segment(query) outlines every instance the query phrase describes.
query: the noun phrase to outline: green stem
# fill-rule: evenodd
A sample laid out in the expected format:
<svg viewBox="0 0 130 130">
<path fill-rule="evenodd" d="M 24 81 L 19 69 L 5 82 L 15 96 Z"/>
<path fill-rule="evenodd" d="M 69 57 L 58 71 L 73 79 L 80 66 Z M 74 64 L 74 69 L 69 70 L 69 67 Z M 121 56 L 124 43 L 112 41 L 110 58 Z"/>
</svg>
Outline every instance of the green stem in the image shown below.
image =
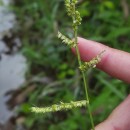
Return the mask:
<svg viewBox="0 0 130 130">
<path fill-rule="evenodd" d="M 89 100 L 88 89 L 87 85 L 87 81 L 85 77 L 85 73 L 82 71 L 81 71 L 84 84 L 85 92 L 86 96 L 86 100 L 88 103 L 87 104 L 88 112 L 89 114 L 92 127 L 92 130 L 95 130 L 94 126 L 94 122 L 93 119 L 90 105 Z M 82 65 L 79 51 L 77 43 L 77 29 L 74 29 L 74 35 L 75 39 L 76 47 L 75 47 L 78 61 L 79 66 L 81 66 Z"/>
</svg>

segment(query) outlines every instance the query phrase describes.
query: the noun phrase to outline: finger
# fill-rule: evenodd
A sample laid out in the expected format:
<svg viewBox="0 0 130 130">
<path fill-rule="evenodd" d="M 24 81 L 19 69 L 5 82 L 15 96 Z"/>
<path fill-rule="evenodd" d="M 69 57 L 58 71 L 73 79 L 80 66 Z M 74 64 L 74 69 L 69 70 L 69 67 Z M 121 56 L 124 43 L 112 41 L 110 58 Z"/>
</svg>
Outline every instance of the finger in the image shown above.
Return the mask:
<svg viewBox="0 0 130 130">
<path fill-rule="evenodd" d="M 129 53 L 114 49 L 99 43 L 92 41 L 81 38 L 78 38 L 78 47 L 80 52 L 81 58 L 84 61 L 88 61 L 90 60 L 98 54 L 104 50 L 107 50 L 103 54 L 101 62 L 97 65 L 98 68 L 104 71 L 112 76 L 116 77 L 129 83 L 130 83 L 130 55 Z M 72 49 L 74 52 L 75 54 L 75 50 L 74 48 Z"/>
<path fill-rule="evenodd" d="M 112 113 L 108 118 L 107 120 L 100 124 L 94 129 L 97 130 L 130 130 L 130 95 L 129 95 L 124 102 L 119 105 Z"/>
</svg>

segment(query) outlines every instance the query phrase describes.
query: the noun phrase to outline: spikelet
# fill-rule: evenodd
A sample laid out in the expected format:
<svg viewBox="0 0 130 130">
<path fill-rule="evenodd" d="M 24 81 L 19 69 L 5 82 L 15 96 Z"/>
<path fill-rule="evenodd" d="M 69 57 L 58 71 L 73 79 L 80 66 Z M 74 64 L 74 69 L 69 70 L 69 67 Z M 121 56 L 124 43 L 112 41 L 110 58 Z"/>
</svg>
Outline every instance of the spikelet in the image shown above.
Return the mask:
<svg viewBox="0 0 130 130">
<path fill-rule="evenodd" d="M 62 40 L 62 42 L 66 44 L 71 47 L 75 47 L 75 42 L 72 40 L 63 35 L 62 33 L 58 32 L 58 38 Z"/>
<path fill-rule="evenodd" d="M 78 0 L 72 0 L 72 3 L 77 4 L 78 2 Z"/>
<path fill-rule="evenodd" d="M 41 113 L 45 114 L 43 113 L 55 112 L 65 110 L 70 110 L 74 108 L 86 106 L 89 102 L 85 101 L 87 100 L 83 100 L 81 101 L 75 101 L 77 102 L 71 101 L 70 103 L 66 103 L 60 102 L 60 104 L 59 105 L 55 104 L 49 107 L 45 107 L 41 108 L 37 107 L 32 107 L 31 110 L 32 112 L 37 113 Z"/>
<path fill-rule="evenodd" d="M 101 56 L 105 51 L 106 50 L 103 51 L 91 60 L 89 62 L 85 62 L 78 68 L 82 71 L 85 71 L 89 69 L 90 68 L 95 68 L 97 64 L 101 61 Z"/>
<path fill-rule="evenodd" d="M 77 11 L 75 11 L 75 20 L 73 22 L 73 27 L 78 26 L 81 24 L 82 19 L 79 12 Z"/>
</svg>

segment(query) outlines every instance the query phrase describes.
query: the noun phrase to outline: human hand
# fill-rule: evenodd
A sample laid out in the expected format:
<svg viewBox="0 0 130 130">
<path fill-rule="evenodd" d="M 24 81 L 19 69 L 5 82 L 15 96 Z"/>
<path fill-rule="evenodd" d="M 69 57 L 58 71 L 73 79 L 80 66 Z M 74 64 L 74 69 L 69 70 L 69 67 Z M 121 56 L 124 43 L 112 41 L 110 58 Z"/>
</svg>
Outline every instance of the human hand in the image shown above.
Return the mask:
<svg viewBox="0 0 130 130">
<path fill-rule="evenodd" d="M 124 81 L 128 83 L 130 83 L 130 53 L 125 52 L 111 48 L 102 44 L 92 41 L 81 38 L 78 38 L 78 46 L 81 58 L 84 61 L 88 61 L 90 60 L 104 50 L 106 50 L 107 51 L 103 54 L 101 62 L 97 65 L 97 67 L 110 75 Z M 130 130 L 130 94 L 125 100 L 124 102 L 119 105 L 105 121 L 96 126 L 95 130 Z M 74 47 L 73 50 L 74 54 L 75 52 Z"/>
</svg>

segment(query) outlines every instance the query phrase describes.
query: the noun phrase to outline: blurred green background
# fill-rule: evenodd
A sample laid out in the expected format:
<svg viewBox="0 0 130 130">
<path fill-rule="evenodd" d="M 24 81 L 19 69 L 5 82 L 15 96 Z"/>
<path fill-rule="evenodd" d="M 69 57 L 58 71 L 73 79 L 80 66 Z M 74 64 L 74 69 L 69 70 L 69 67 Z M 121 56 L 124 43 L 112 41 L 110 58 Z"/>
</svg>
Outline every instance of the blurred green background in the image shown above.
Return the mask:
<svg viewBox="0 0 130 130">
<path fill-rule="evenodd" d="M 18 113 L 26 118 L 23 122 L 26 129 L 31 130 L 77 130 L 89 130 L 91 127 L 89 117 L 87 112 L 85 108 L 80 109 L 76 109 L 72 111 L 66 111 L 54 113 L 50 113 L 45 115 L 38 115 L 30 113 L 28 109 L 32 106 L 47 106 L 61 101 L 66 102 L 73 100 L 80 100 L 85 98 L 85 95 L 83 85 L 80 81 L 81 77 L 79 71 L 77 67 L 77 62 L 75 57 L 69 48 L 62 44 L 60 40 L 58 40 L 57 35 L 57 31 L 59 30 L 68 36 L 72 37 L 71 23 L 71 19 L 67 16 L 64 5 L 64 0 L 15 0 L 15 3 L 13 9 L 16 14 L 18 22 L 18 26 L 14 33 L 21 39 L 23 45 L 20 51 L 27 57 L 28 65 L 28 70 L 26 74 L 27 83 L 22 87 L 24 88 L 34 86 L 35 89 L 29 93 L 26 100 L 19 108 Z M 77 7 L 83 19 L 82 24 L 79 28 L 79 36 L 100 42 L 114 48 L 120 49 L 125 51 L 130 52 L 130 5 L 130 1 L 126 0 L 80 0 Z M 94 119 L 95 125 L 104 120 L 121 101 L 128 95 L 129 91 L 129 85 L 117 79 L 115 79 L 97 69 L 89 71 L 86 75 L 88 76 L 88 83 L 91 102 L 92 111 Z"/>
</svg>

